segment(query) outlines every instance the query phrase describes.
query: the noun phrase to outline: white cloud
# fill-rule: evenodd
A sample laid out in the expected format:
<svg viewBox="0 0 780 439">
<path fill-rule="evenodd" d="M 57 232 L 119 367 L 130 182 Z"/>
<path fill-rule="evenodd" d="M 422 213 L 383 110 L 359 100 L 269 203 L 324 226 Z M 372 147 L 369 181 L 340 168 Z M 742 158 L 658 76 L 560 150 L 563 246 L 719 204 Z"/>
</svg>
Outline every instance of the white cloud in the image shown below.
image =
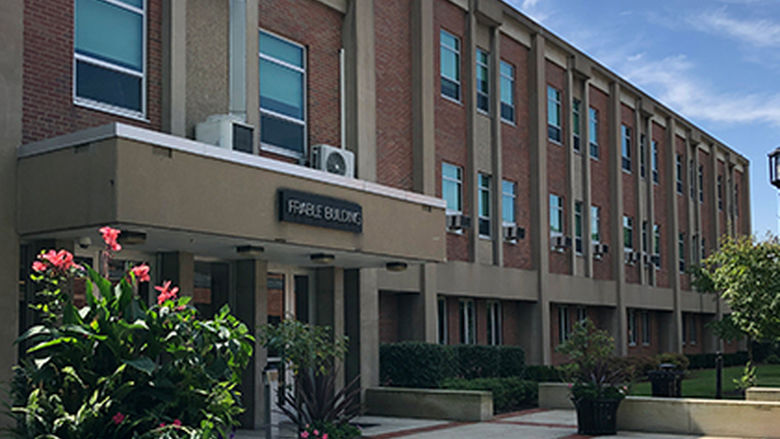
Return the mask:
<svg viewBox="0 0 780 439">
<path fill-rule="evenodd" d="M 530 9 L 535 7 L 540 0 L 523 0 L 521 7 L 523 9 Z"/>
<path fill-rule="evenodd" d="M 712 10 L 688 17 L 688 22 L 698 30 L 719 35 L 726 35 L 732 38 L 757 47 L 780 47 L 780 23 L 765 19 L 743 19 L 728 15 L 725 8 Z"/>
<path fill-rule="evenodd" d="M 549 5 L 549 2 L 544 4 L 540 3 L 542 0 L 506 0 L 508 4 L 519 10 L 532 19 L 540 23 L 546 21 L 550 15 L 550 11 L 545 6 Z"/>
</svg>

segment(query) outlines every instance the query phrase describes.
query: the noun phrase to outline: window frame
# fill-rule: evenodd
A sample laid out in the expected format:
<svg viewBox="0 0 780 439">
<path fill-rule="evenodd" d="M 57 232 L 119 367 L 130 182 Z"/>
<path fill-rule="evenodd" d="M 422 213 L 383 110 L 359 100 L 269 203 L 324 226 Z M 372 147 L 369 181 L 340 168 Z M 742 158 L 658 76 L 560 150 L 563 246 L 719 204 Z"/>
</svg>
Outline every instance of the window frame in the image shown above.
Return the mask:
<svg viewBox="0 0 780 439">
<path fill-rule="evenodd" d="M 486 305 L 487 319 L 487 341 L 488 345 L 498 346 L 503 344 L 502 323 L 502 309 L 501 302 L 496 300 L 489 300 Z"/>
<path fill-rule="evenodd" d="M 446 198 L 444 198 L 445 192 L 444 188 L 445 186 L 445 181 L 455 183 L 458 189 L 458 210 L 453 210 L 446 206 L 445 209 L 447 214 L 463 214 L 463 167 L 442 161 L 442 197 L 446 202 Z M 444 171 L 444 166 L 450 166 L 454 168 L 458 171 L 459 179 L 457 180 L 447 176 Z"/>
<path fill-rule="evenodd" d="M 643 346 L 648 346 L 651 344 L 650 329 L 649 312 L 644 309 L 641 313 L 642 323 L 641 340 Z"/>
<path fill-rule="evenodd" d="M 679 266 L 678 268 L 681 275 L 685 272 L 685 233 L 681 231 L 678 235 L 678 246 Z"/>
<path fill-rule="evenodd" d="M 502 181 L 502 226 L 517 226 L 517 212 L 516 207 L 517 187 L 517 183 L 513 181 L 504 179 Z M 512 221 L 507 221 L 504 217 L 504 207 L 508 205 L 509 203 L 512 207 Z M 510 193 L 505 190 L 507 184 L 509 184 L 513 191 Z"/>
<path fill-rule="evenodd" d="M 476 329 L 477 327 L 475 309 L 475 303 L 473 299 L 459 299 L 459 312 L 460 334 L 460 340 L 461 344 L 477 344 Z"/>
<path fill-rule="evenodd" d="M 492 213 L 491 196 L 492 176 L 486 173 L 478 172 L 477 180 L 478 184 L 478 233 L 480 238 L 490 239 L 492 236 Z M 482 233 L 483 224 L 486 224 L 487 234 Z M 483 207 L 486 207 L 487 214 L 483 214 Z"/>
<path fill-rule="evenodd" d="M 589 133 L 589 137 L 588 141 L 589 145 L 589 154 L 592 159 L 598 160 L 600 156 L 599 145 L 599 132 L 598 134 L 599 126 L 599 110 L 589 105 L 588 113 Z"/>
<path fill-rule="evenodd" d="M 683 195 L 683 184 L 682 167 L 683 167 L 682 163 L 683 159 L 681 154 L 676 154 L 676 191 L 678 195 Z"/>
<path fill-rule="evenodd" d="M 553 193 L 549 193 L 549 224 L 550 236 L 562 236 L 565 234 L 564 211 L 564 202 L 563 197 Z M 560 227 L 560 230 L 558 231 L 553 230 L 553 210 L 555 210 L 557 214 Z M 556 206 L 553 206 L 553 196 L 558 201 Z"/>
<path fill-rule="evenodd" d="M 547 113 L 546 117 L 547 121 L 547 140 L 562 146 L 563 143 L 562 128 L 562 106 L 561 102 L 562 92 L 549 83 L 547 86 Z M 552 104 L 556 110 L 557 126 L 550 121 L 550 110 Z M 550 92 L 554 92 L 552 97 Z M 556 136 L 552 136 L 553 133 Z"/>
<path fill-rule="evenodd" d="M 699 165 L 698 177 L 699 185 L 699 203 L 703 205 L 704 199 L 704 167 L 703 165 Z"/>
<path fill-rule="evenodd" d="M 627 215 L 623 215 L 623 225 L 624 247 L 624 252 L 630 252 L 634 251 L 633 242 L 633 218 Z"/>
<path fill-rule="evenodd" d="M 581 151 L 581 108 L 581 102 L 578 98 L 573 98 L 572 103 L 572 147 L 575 152 L 580 153 Z"/>
<path fill-rule="evenodd" d="M 440 295 L 437 299 L 437 313 L 438 320 L 437 325 L 437 335 L 439 344 L 443 344 L 444 345 L 448 344 L 448 323 L 447 302 L 446 297 Z"/>
<path fill-rule="evenodd" d="M 475 69 L 474 86 L 476 93 L 476 97 L 475 106 L 478 112 L 489 116 L 491 112 L 490 97 L 491 80 L 490 63 L 490 53 L 487 51 L 477 47 L 475 54 Z M 483 92 L 480 88 L 479 75 L 480 77 L 480 70 L 484 71 L 486 90 Z M 484 98 L 486 108 L 482 108 L 480 105 L 480 97 Z M 481 55 L 485 57 L 484 64 L 480 59 Z"/>
<path fill-rule="evenodd" d="M 640 177 L 644 179 L 646 176 L 646 161 L 645 157 L 646 149 L 646 138 L 645 134 L 641 134 L 640 137 Z"/>
<path fill-rule="evenodd" d="M 658 142 L 655 140 L 651 140 L 651 168 L 652 180 L 655 185 L 659 184 L 659 151 Z"/>
<path fill-rule="evenodd" d="M 628 346 L 637 346 L 637 337 L 636 314 L 636 310 L 632 309 L 627 309 L 628 315 L 627 321 L 628 331 Z"/>
<path fill-rule="evenodd" d="M 440 81 L 439 94 L 444 98 L 461 105 L 462 99 L 461 59 L 461 51 L 462 43 L 461 38 L 443 28 L 440 28 L 439 39 L 439 57 L 440 63 L 439 67 L 440 73 Z M 454 53 L 456 57 L 456 67 L 455 65 L 457 79 L 450 78 L 444 75 L 441 63 L 441 57 L 443 49 Z M 449 81 L 456 85 L 457 98 L 454 98 L 444 93 L 442 85 L 444 80 Z M 441 39 L 442 34 L 446 34 L 454 39 L 457 43 L 457 47 L 450 47 L 444 44 L 442 37 Z"/>
<path fill-rule="evenodd" d="M 655 266 L 656 270 L 660 270 L 662 265 L 661 250 L 661 226 L 657 223 L 653 223 L 653 253 L 656 257 L 656 261 Z"/>
<path fill-rule="evenodd" d="M 717 177 L 717 196 L 718 210 L 723 212 L 723 176 L 724 175 L 720 174 Z"/>
<path fill-rule="evenodd" d="M 583 202 L 581 201 L 575 200 L 574 207 L 574 223 L 575 245 L 575 253 L 578 255 L 583 255 Z"/>
<path fill-rule="evenodd" d="M 148 0 L 143 0 L 141 8 L 116 0 L 97 0 L 104 3 L 118 7 L 141 15 L 142 27 L 142 49 L 141 66 L 142 70 L 140 74 L 132 69 L 117 65 L 109 61 L 102 60 L 86 55 L 77 53 L 76 44 L 76 9 L 75 0 L 73 0 L 73 27 L 72 70 L 71 92 L 73 104 L 82 107 L 145 122 L 151 122 L 148 118 L 148 49 Z M 140 92 L 141 96 L 141 112 L 130 109 L 84 97 L 77 96 L 77 67 L 79 61 L 116 72 L 141 78 Z"/>
<path fill-rule="evenodd" d="M 309 140 L 308 131 L 309 127 L 308 110 L 308 54 L 306 46 L 302 44 L 263 28 L 258 28 L 258 100 L 259 116 L 260 120 L 259 125 L 259 149 L 283 156 L 298 159 L 308 157 L 309 147 Z M 264 110 L 261 105 L 260 92 L 260 81 L 259 70 L 260 60 L 265 60 L 302 73 L 302 77 L 301 81 L 302 85 L 303 107 L 303 118 L 302 122 L 298 119 L 269 110 Z M 274 118 L 280 119 L 284 121 L 297 124 L 303 126 L 303 151 L 299 153 L 280 146 L 268 144 L 262 141 L 262 118 L 264 113 Z M 265 33 L 271 36 L 298 47 L 302 50 L 302 63 L 303 67 L 299 67 L 263 54 L 260 50 L 259 38 L 261 33 Z"/>
<path fill-rule="evenodd" d="M 596 244 L 600 244 L 600 237 L 601 239 L 600 230 L 600 207 L 595 205 L 591 205 L 591 239 L 592 243 Z"/>
<path fill-rule="evenodd" d="M 568 340 L 571 332 L 571 325 L 569 313 L 569 308 L 565 305 L 558 305 L 558 343 L 561 344 Z"/>
<path fill-rule="evenodd" d="M 515 96 L 515 66 L 507 61 L 500 60 L 499 70 L 501 91 L 503 91 L 503 80 L 505 79 L 509 81 L 509 89 L 511 96 L 511 103 L 504 102 L 503 93 L 500 93 L 500 116 L 501 120 L 514 126 L 516 119 Z M 505 105 L 511 109 L 512 118 L 510 119 L 505 118 L 503 109 Z M 505 75 L 503 67 L 507 65 L 511 72 L 511 76 Z"/>
<path fill-rule="evenodd" d="M 631 155 L 632 139 L 633 130 L 628 126 L 624 124 L 621 124 L 621 167 L 623 171 L 628 173 L 632 173 L 632 159 Z"/>
<path fill-rule="evenodd" d="M 688 316 L 691 320 L 688 325 L 689 334 L 688 341 L 690 345 L 696 345 L 698 341 L 698 329 L 696 325 L 696 320 L 694 314 L 688 314 Z"/>
</svg>

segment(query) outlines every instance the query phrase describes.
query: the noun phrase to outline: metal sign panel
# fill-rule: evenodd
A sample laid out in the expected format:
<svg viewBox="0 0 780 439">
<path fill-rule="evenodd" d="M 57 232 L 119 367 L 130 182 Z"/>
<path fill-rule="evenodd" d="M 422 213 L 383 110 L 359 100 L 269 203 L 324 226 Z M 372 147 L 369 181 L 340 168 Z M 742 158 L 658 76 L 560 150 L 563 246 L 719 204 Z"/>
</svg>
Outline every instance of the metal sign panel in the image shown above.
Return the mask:
<svg viewBox="0 0 780 439">
<path fill-rule="evenodd" d="M 358 204 L 348 201 L 320 195 L 288 189 L 278 189 L 279 209 L 279 220 L 289 222 L 353 232 L 362 234 L 362 207 Z"/>
</svg>

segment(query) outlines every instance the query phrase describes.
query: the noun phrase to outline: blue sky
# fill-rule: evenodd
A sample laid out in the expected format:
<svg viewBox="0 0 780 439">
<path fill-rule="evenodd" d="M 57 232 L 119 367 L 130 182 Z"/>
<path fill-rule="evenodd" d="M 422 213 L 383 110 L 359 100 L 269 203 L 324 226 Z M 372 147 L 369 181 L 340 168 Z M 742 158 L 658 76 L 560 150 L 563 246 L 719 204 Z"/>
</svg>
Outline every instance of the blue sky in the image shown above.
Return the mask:
<svg viewBox="0 0 780 439">
<path fill-rule="evenodd" d="M 761 237 L 768 230 L 778 235 L 778 193 L 768 182 L 768 153 L 780 144 L 780 0 L 505 0 L 515 7 L 694 123 L 724 143 L 747 157 L 751 162 L 751 187 L 753 232 Z"/>
</svg>

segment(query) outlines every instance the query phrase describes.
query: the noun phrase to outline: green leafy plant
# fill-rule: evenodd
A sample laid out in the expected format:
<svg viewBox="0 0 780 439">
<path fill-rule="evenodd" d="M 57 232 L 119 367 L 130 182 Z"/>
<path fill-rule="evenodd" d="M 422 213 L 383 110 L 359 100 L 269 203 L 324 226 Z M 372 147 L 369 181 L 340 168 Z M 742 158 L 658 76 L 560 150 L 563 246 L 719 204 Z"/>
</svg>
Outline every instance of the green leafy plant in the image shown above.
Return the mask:
<svg viewBox="0 0 780 439">
<path fill-rule="evenodd" d="M 501 378 L 478 378 L 474 379 L 452 378 L 445 379 L 440 386 L 445 389 L 470 390 L 480 390 L 492 392 L 494 408 L 497 413 L 509 412 L 536 405 L 538 396 L 538 382 L 524 380 L 519 377 L 505 377 Z"/>
<path fill-rule="evenodd" d="M 43 286 L 36 305 L 42 324 L 30 328 L 16 341 L 30 347 L 16 368 L 12 394 L 12 412 L 17 421 L 16 436 L 23 438 L 196 438 L 227 437 L 238 422 L 237 417 L 242 411 L 239 401 L 238 383 L 252 353 L 253 339 L 245 326 L 231 315 L 227 306 L 223 307 L 212 320 L 200 320 L 188 297 L 177 297 L 178 289 L 168 282 L 156 288 L 159 292 L 157 304 L 149 308 L 136 294 L 138 283 L 149 281 L 149 267 L 144 264 L 134 267 L 115 285 L 90 267 L 76 265 L 70 252 L 43 252 L 33 266 L 33 279 Z M 121 249 L 116 239 L 120 232 L 116 229 L 102 228 L 106 247 L 101 256 L 105 271 L 113 252 Z M 72 302 L 68 288 L 75 278 L 85 278 L 86 305 L 78 309 Z"/>
<path fill-rule="evenodd" d="M 757 380 L 756 371 L 756 367 L 751 363 L 753 362 L 748 362 L 745 366 L 742 376 L 738 378 L 733 379 L 736 389 L 740 392 L 744 392 L 750 387 L 755 387 Z"/>
<path fill-rule="evenodd" d="M 583 399 L 623 399 L 628 391 L 626 383 L 634 372 L 621 365 L 617 365 L 611 360 L 614 344 L 614 340 L 606 331 L 598 330 L 589 318 L 575 324 L 568 340 L 557 347 L 558 351 L 569 356 L 571 362 L 561 367 L 562 372 L 573 382 L 572 395 L 575 401 Z"/>
</svg>

